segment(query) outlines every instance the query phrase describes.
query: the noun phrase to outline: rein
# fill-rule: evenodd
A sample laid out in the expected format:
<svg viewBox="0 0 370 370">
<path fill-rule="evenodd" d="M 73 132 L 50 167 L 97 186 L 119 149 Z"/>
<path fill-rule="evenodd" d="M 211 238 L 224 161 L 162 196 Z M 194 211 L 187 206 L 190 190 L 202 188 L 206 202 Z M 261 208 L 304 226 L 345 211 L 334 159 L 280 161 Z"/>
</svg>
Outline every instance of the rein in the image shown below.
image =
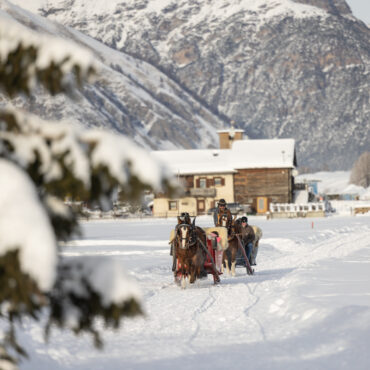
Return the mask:
<svg viewBox="0 0 370 370">
<path fill-rule="evenodd" d="M 228 242 L 229 241 L 235 238 L 235 237 L 237 238 L 243 235 L 241 234 L 243 233 L 237 233 L 234 231 L 232 231 L 229 236 L 228 238 Z"/>
<path fill-rule="evenodd" d="M 252 275 L 254 274 L 254 270 L 251 267 L 247 256 L 246 255 L 244 248 L 241 241 L 239 237 L 239 235 L 237 235 L 238 242 L 239 248 L 241 251 L 245 261 L 246 265 L 246 267 L 248 275 Z"/>
<path fill-rule="evenodd" d="M 212 256 L 208 250 L 208 248 L 204 245 L 203 241 L 199 238 L 197 238 L 201 245 L 203 249 L 207 254 L 211 262 L 213 269 L 214 272 L 219 279 L 219 274 L 216 267 L 214 260 Z"/>
</svg>

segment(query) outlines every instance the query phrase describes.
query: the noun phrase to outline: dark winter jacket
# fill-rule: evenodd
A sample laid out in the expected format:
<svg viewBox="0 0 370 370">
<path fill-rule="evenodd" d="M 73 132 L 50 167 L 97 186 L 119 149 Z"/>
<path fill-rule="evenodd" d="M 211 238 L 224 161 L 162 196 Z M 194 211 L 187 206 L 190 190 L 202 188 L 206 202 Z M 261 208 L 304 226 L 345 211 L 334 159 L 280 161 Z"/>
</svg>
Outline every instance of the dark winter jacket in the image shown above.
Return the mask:
<svg viewBox="0 0 370 370">
<path fill-rule="evenodd" d="M 255 234 L 253 228 L 249 225 L 244 226 L 246 227 L 241 226 L 241 231 L 243 244 L 246 245 L 249 243 L 253 243 L 255 238 Z"/>
</svg>

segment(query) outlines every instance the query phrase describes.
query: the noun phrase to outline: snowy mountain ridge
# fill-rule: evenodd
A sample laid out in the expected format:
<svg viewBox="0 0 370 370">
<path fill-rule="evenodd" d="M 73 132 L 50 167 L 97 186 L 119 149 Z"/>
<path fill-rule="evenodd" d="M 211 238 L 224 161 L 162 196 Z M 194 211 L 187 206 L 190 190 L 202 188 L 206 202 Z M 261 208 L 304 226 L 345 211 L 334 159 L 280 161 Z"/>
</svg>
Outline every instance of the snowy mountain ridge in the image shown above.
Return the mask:
<svg viewBox="0 0 370 370">
<path fill-rule="evenodd" d="M 370 121 L 369 98 L 370 84 L 370 29 L 355 18 L 344 0 L 232 0 L 224 1 L 194 0 L 143 0 L 111 1 L 106 4 L 98 1 L 76 0 L 39 0 L 23 5 L 21 0 L 13 0 L 18 4 L 97 39 L 109 46 L 155 66 L 200 103 L 228 120 L 235 120 L 239 129 L 243 128 L 250 138 L 294 138 L 297 143 L 298 164 L 313 169 L 349 169 L 361 153 L 370 149 L 370 134 L 368 128 Z M 174 142 L 174 147 L 204 147 L 203 136 L 189 137 L 181 143 L 176 139 L 175 131 L 168 126 L 149 132 L 163 141 Z M 214 134 L 208 144 L 218 146 Z M 190 132 L 197 132 L 196 127 L 187 123 Z"/>
<path fill-rule="evenodd" d="M 215 127 L 221 128 L 224 124 L 222 120 L 211 112 L 182 89 L 179 85 L 157 69 L 149 64 L 119 51 L 114 50 L 98 41 L 75 30 L 50 21 L 42 17 L 31 13 L 7 1 L 1 1 L 0 6 L 0 15 L 11 18 L 29 28 L 40 32 L 54 35 L 71 40 L 85 48 L 90 49 L 99 61 L 100 74 L 95 85 L 87 84 L 80 94 L 76 102 L 61 95 L 51 99 L 41 93 L 32 97 L 30 103 L 21 98 L 17 98 L 14 102 L 15 106 L 25 107 L 44 118 L 49 119 L 63 119 L 73 122 L 78 122 L 88 126 L 104 127 L 124 134 L 131 137 L 143 147 L 152 148 L 172 149 L 178 146 L 184 147 L 213 146 L 217 138 Z M 171 140 L 161 133 L 167 129 L 174 134 Z M 193 139 L 190 143 L 188 139 L 190 135 Z"/>
<path fill-rule="evenodd" d="M 296 3 L 290 0 L 269 0 L 219 1 L 157 0 L 131 0 L 124 2 L 120 0 L 112 0 L 107 4 L 96 2 L 93 7 L 87 6 L 90 1 L 82 0 L 76 0 L 72 2 L 68 0 L 57 0 L 52 2 L 41 0 L 37 7 L 33 6 L 33 11 L 38 11 L 50 18 L 64 23 L 68 20 L 62 14 L 77 14 L 79 19 L 85 19 L 84 23 L 70 21 L 70 25 L 80 29 L 95 38 L 100 39 L 106 44 L 113 45 L 118 49 L 123 48 L 133 35 L 129 27 L 125 26 L 140 23 L 146 30 L 169 14 L 175 13 L 175 17 L 181 21 L 182 27 L 173 27 L 164 39 L 156 41 L 156 47 L 163 52 L 168 51 L 166 39 L 180 39 L 185 31 L 203 23 L 210 25 L 214 22 L 227 19 L 240 12 L 245 12 L 245 18 L 262 24 L 277 16 L 291 16 L 302 18 L 318 16 L 326 17 L 327 13 L 323 10 L 313 6 Z M 98 18 L 109 19 L 110 26 L 103 22 L 99 24 L 88 21 Z M 117 40 L 117 29 L 119 36 Z M 181 14 L 177 18 L 177 13 Z"/>
</svg>

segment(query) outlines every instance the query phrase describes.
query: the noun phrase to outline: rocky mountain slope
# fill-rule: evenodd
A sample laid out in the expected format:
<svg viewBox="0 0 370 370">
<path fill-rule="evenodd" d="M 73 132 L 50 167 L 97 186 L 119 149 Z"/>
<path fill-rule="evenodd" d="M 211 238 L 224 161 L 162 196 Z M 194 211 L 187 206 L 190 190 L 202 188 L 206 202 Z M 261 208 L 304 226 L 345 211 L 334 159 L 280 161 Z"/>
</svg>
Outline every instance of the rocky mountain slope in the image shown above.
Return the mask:
<svg viewBox="0 0 370 370">
<path fill-rule="evenodd" d="M 205 102 L 214 112 L 218 112 L 236 121 L 239 128 L 243 128 L 250 138 L 294 137 L 297 141 L 298 164 L 316 169 L 349 169 L 362 152 L 370 149 L 370 29 L 352 16 L 350 9 L 344 0 L 117 0 L 91 3 L 87 0 L 38 0 L 33 2 L 33 10 L 48 18 L 69 26 L 91 36 L 114 48 L 146 61 L 157 67 L 187 90 L 199 101 Z M 176 140 L 170 131 L 163 129 L 160 134 L 166 135 L 169 141 Z"/>
<path fill-rule="evenodd" d="M 113 49 L 79 32 L 48 20 L 17 7 L 6 1 L 0 1 L 0 11 L 10 16 L 16 21 L 38 32 L 51 34 L 71 40 L 92 51 L 98 60 L 100 71 L 96 83 L 88 85 L 72 99 L 62 96 L 51 98 L 41 92 L 28 100 L 17 98 L 13 102 L 16 106 L 26 108 L 46 119 L 65 119 L 69 121 L 81 123 L 88 126 L 103 127 L 122 133 L 132 138 L 138 143 L 147 148 L 159 148 L 166 149 L 208 147 L 213 147 L 218 140 L 215 128 L 222 128 L 225 122 L 196 100 L 174 81 L 151 65 L 145 62 Z M 6 103 L 6 99 L 0 97 L 0 104 Z"/>
</svg>

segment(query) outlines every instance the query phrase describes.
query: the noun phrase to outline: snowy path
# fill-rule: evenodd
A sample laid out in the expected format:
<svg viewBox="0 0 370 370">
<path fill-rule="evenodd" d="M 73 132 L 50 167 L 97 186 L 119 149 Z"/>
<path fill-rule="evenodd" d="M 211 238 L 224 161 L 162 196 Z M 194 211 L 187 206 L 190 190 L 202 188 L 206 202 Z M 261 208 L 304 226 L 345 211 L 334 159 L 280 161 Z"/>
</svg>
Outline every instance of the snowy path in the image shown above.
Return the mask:
<svg viewBox="0 0 370 370">
<path fill-rule="evenodd" d="M 264 232 L 254 276 L 246 276 L 244 268 L 237 268 L 236 278 L 223 276 L 220 286 L 213 286 L 211 276 L 183 290 L 172 283 L 171 260 L 167 239 L 175 220 L 104 221 L 84 223 L 85 238 L 68 244 L 63 254 L 67 259 L 85 255 L 120 259 L 142 288 L 146 317 L 125 321 L 119 332 L 104 331 L 105 351 L 94 351 L 89 337 L 76 338 L 71 334 L 54 330 L 49 345 L 44 345 L 40 326 L 30 323 L 25 326 L 23 340 L 30 349 L 31 361 L 22 364 L 22 369 L 221 369 L 229 368 L 242 369 L 252 365 L 253 369 L 370 369 L 370 356 L 367 349 L 370 337 L 370 217 L 337 217 L 307 220 L 280 220 L 268 221 L 251 217 L 250 221 L 261 226 Z M 196 222 L 201 226 L 210 225 L 211 219 L 205 216 Z"/>
</svg>

